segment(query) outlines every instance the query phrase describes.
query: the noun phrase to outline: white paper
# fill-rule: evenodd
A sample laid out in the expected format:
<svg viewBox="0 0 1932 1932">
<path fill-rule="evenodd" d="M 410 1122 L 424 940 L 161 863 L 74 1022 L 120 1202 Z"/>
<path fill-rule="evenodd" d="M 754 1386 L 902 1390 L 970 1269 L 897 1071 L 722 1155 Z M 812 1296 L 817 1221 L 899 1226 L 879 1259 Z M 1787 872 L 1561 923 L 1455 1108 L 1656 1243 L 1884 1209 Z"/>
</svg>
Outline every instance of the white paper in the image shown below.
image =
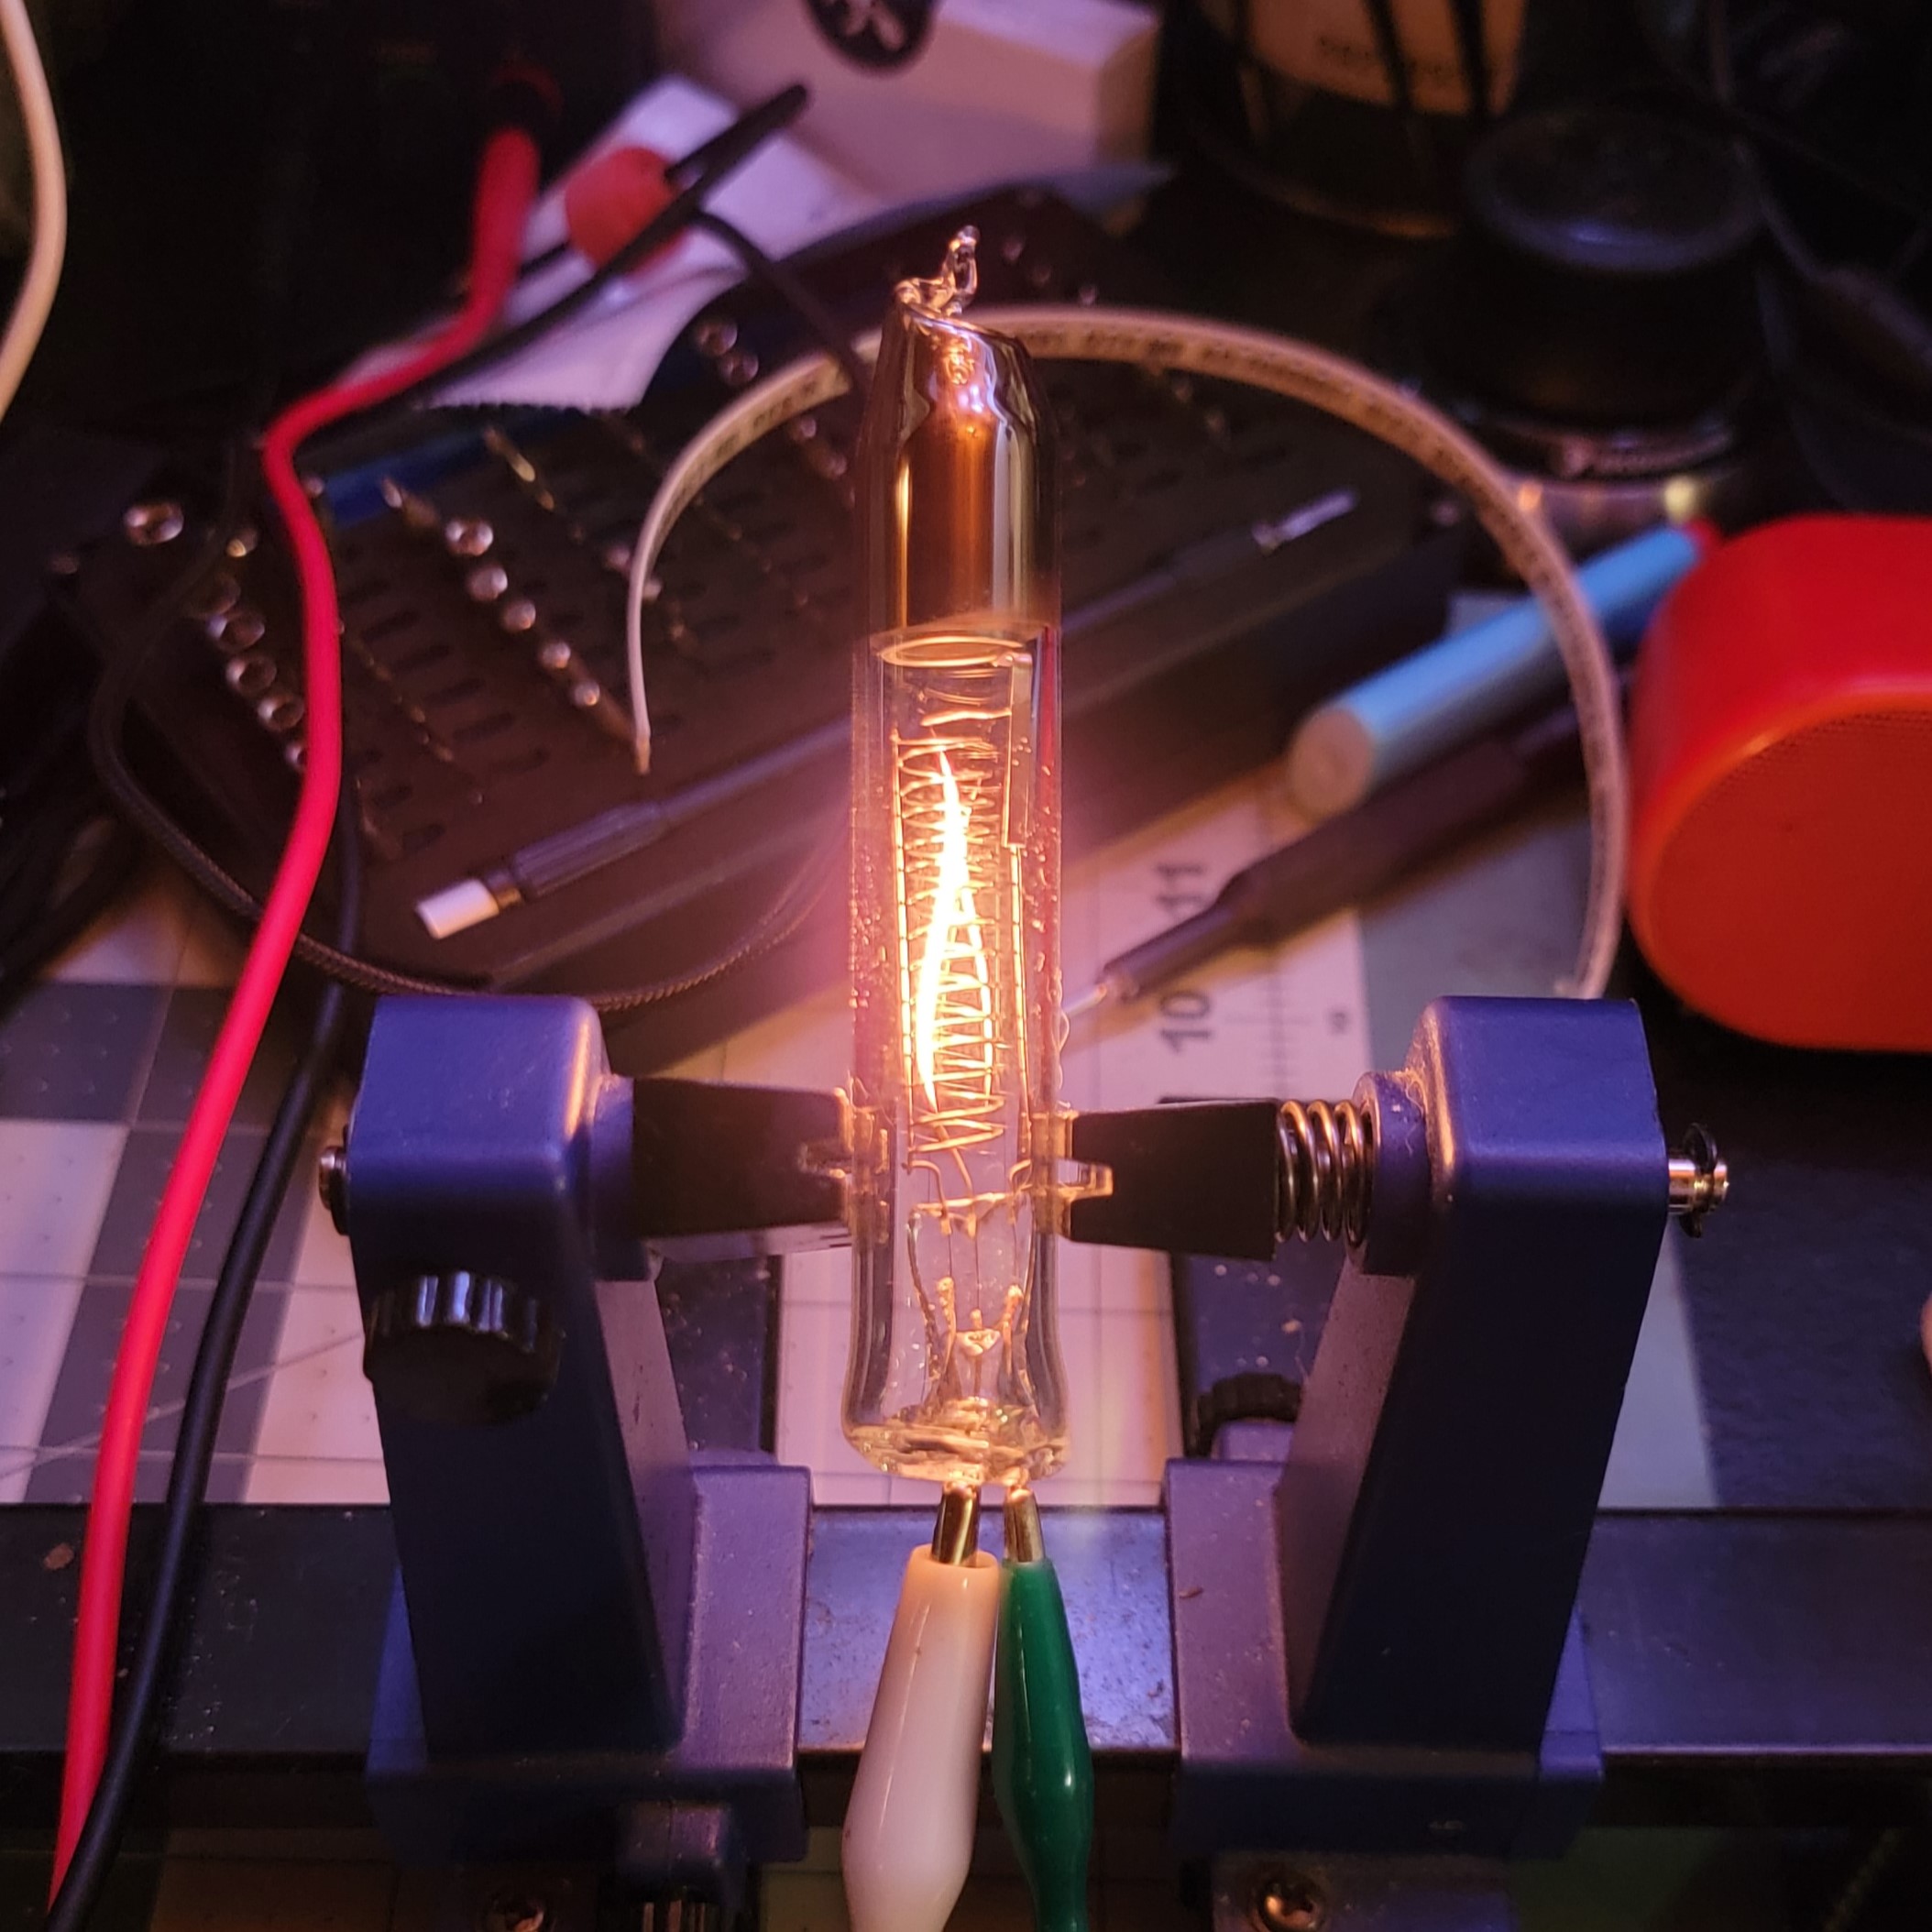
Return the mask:
<svg viewBox="0 0 1932 1932">
<path fill-rule="evenodd" d="M 657 24 L 667 60 L 744 104 L 797 80 L 807 84 L 813 98 L 797 128 L 816 151 L 895 203 L 957 199 L 1000 185 L 1046 179 L 1145 156 L 1158 20 L 1153 8 L 1124 0 L 942 0 L 917 50 L 896 65 L 870 65 L 841 49 L 799 0 L 661 0 Z M 862 37 L 868 9 L 853 5 L 842 16 L 846 32 Z"/>
</svg>

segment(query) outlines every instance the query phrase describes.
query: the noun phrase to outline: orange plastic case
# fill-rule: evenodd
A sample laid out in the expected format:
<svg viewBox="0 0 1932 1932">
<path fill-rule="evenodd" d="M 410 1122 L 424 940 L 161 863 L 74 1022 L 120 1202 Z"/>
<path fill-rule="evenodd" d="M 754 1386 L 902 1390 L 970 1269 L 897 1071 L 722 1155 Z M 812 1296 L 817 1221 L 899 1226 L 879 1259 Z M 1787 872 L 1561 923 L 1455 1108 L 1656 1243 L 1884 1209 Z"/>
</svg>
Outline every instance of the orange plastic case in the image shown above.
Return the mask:
<svg viewBox="0 0 1932 1932">
<path fill-rule="evenodd" d="M 1779 1043 L 1822 1048 L 1932 1050 L 1932 520 L 1806 515 L 1765 526 L 1722 547 L 1678 584 L 1655 617 L 1640 655 L 1631 704 L 1632 829 L 1628 911 L 1640 945 L 1660 976 L 1686 1002 L 1732 1028 Z"/>
</svg>

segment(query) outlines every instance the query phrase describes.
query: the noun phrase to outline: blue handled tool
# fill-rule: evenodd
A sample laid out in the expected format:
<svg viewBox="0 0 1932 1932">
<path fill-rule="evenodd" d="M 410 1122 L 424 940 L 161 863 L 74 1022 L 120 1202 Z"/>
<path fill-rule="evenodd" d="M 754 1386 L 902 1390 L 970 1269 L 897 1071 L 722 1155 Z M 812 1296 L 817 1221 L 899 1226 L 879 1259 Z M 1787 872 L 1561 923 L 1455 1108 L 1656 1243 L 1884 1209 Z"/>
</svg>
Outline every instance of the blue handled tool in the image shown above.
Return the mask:
<svg viewBox="0 0 1932 1932">
<path fill-rule="evenodd" d="M 1323 819 L 1356 806 L 1394 779 L 1438 759 L 1557 692 L 1563 668 L 1539 603 L 1526 597 L 1487 619 L 1454 632 L 1337 696 L 1308 715 L 1291 739 L 1287 758 L 1288 783 L 1296 801 L 1311 817 Z M 1654 609 L 1668 590 L 1711 548 L 1716 537 L 1707 525 L 1659 527 L 1598 554 L 1578 568 L 1578 584 L 1619 658 L 1634 651 Z"/>
</svg>

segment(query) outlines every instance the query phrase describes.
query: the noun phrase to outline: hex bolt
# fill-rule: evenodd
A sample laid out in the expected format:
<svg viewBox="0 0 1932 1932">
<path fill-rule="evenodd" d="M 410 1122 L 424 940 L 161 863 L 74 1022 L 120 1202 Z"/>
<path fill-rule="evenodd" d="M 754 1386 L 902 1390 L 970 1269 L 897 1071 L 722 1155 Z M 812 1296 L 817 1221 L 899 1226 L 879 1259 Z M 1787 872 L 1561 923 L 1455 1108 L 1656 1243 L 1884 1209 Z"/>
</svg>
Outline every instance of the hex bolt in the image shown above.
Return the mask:
<svg viewBox="0 0 1932 1932">
<path fill-rule="evenodd" d="M 479 1932 L 544 1932 L 549 1916 L 547 1903 L 536 1894 L 502 1892 L 492 1896 L 479 1917 Z"/>
<path fill-rule="evenodd" d="M 339 1234 L 346 1234 L 346 1184 L 347 1175 L 346 1148 L 341 1142 L 325 1145 L 318 1157 L 317 1174 L 318 1194 L 333 1225 Z"/>
<path fill-rule="evenodd" d="M 1311 1878 L 1292 1871 L 1275 1871 L 1266 1875 L 1257 1886 L 1252 1902 L 1252 1917 L 1262 1932 L 1319 1932 L 1328 1917 L 1325 1896 Z"/>
</svg>

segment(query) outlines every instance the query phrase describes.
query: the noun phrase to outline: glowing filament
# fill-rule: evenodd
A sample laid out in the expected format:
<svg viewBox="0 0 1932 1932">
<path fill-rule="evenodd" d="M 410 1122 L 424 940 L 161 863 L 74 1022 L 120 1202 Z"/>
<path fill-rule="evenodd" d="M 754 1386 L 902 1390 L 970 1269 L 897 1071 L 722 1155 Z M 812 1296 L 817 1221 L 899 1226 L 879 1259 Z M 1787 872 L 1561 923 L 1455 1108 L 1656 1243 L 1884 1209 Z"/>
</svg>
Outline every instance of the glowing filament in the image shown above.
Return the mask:
<svg viewBox="0 0 1932 1932">
<path fill-rule="evenodd" d="M 939 855 L 932 910 L 918 975 L 914 1034 L 916 1065 L 929 1104 L 938 1109 L 935 1068 L 940 997 L 954 935 L 963 928 L 969 931 L 968 956 L 975 979 L 983 984 L 984 962 L 978 945 L 968 857 L 970 819 L 949 760 L 942 750 L 939 755 L 939 774 L 942 796 Z"/>
<path fill-rule="evenodd" d="M 895 850 L 902 993 L 899 1027 L 912 1155 L 953 1151 L 984 1144 L 1002 1134 L 1010 1096 L 1001 1068 L 999 1017 L 1016 957 L 1007 957 L 1011 927 L 1003 890 L 1002 792 L 995 749 L 969 736 L 963 727 L 983 731 L 990 719 L 980 712 L 950 708 L 925 719 L 926 736 L 895 741 Z"/>
</svg>

